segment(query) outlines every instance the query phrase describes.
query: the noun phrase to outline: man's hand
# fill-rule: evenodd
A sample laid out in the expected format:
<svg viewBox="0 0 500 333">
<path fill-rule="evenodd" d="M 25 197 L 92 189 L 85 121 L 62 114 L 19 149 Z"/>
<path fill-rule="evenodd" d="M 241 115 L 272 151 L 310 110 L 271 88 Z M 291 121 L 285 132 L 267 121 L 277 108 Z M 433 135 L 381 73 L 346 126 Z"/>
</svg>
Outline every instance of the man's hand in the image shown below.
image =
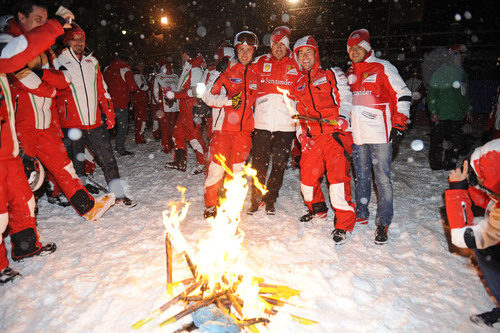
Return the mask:
<svg viewBox="0 0 500 333">
<path fill-rule="evenodd" d="M 107 129 L 112 129 L 115 125 L 115 119 L 113 118 L 107 117 L 109 118 L 106 118 Z"/>
<path fill-rule="evenodd" d="M 339 130 L 343 131 L 347 130 L 348 126 L 348 122 L 342 117 L 337 117 L 336 122 L 337 120 L 337 124 L 336 126 Z"/>
<path fill-rule="evenodd" d="M 242 97 L 241 99 L 242 92 L 237 93 L 239 94 L 233 96 L 232 99 L 232 105 L 235 110 L 236 110 L 240 107 L 242 102 Z"/>
<path fill-rule="evenodd" d="M 55 15 L 60 16 L 64 19 L 66 23 L 63 26 L 64 29 L 69 29 L 72 27 L 71 24 L 72 22 L 75 18 L 74 14 L 68 9 L 60 5 L 55 14 Z"/>
<path fill-rule="evenodd" d="M 301 150 L 302 154 L 303 152 L 311 150 L 313 143 L 314 145 L 314 141 L 312 138 L 307 135 L 303 134 L 302 133 L 299 137 L 299 141 L 301 146 Z"/>
<path fill-rule="evenodd" d="M 450 183 L 453 182 L 459 182 L 464 180 L 467 179 L 469 166 L 468 160 L 463 161 L 463 168 L 458 168 L 454 170 L 451 171 L 448 179 Z"/>
<path fill-rule="evenodd" d="M 227 57 L 223 57 L 216 66 L 215 69 L 220 73 L 224 72 L 227 67 L 229 63 L 229 58 Z"/>
<path fill-rule="evenodd" d="M 402 139 L 403 138 L 404 130 L 399 127 L 396 125 L 393 127 L 392 127 L 390 135 L 390 142 L 394 143 L 392 144 L 394 145 L 398 145 Z"/>
</svg>

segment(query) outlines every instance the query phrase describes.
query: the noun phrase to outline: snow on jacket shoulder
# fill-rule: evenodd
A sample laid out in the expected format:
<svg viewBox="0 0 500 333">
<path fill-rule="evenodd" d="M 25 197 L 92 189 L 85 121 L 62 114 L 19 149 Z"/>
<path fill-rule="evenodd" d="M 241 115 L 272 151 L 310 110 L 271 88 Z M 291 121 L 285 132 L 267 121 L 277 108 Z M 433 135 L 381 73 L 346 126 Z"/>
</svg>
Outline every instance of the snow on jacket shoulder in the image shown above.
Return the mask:
<svg viewBox="0 0 500 333">
<path fill-rule="evenodd" d="M 253 65 L 259 77 L 259 88 L 258 95 L 255 106 L 254 119 L 255 117 L 255 128 L 272 131 L 295 131 L 296 123 L 292 118 L 289 110 L 284 101 L 283 94 L 276 89 L 279 88 L 287 90 L 292 94 L 292 87 L 298 79 L 300 74 L 295 62 L 291 57 L 286 56 L 279 61 L 270 54 L 260 56 Z M 293 100 L 293 96 L 289 94 L 289 98 Z"/>
<path fill-rule="evenodd" d="M 389 142 L 389 137 L 392 127 L 397 124 L 399 127 L 406 128 L 406 124 L 409 114 L 411 99 L 411 92 L 408 88 L 395 67 L 389 62 L 378 58 L 373 55 L 373 50 L 364 61 L 357 63 L 353 63 L 348 72 L 348 80 L 353 94 L 352 125 L 353 140 L 355 144 L 370 144 L 385 143 Z"/>
<path fill-rule="evenodd" d="M 108 88 L 108 90 L 112 98 L 113 104 L 115 108 L 123 109 L 127 109 L 130 101 L 130 93 L 131 93 L 139 89 L 133 77 L 133 73 L 130 67 L 126 61 L 116 58 L 111 63 L 104 71 L 103 76 Z"/>
<path fill-rule="evenodd" d="M 103 79 L 97 59 L 91 55 L 84 55 L 81 61 L 71 48 L 67 48 L 55 59 L 54 64 L 56 68 L 66 68 L 71 75 L 71 82 L 69 87 L 59 91 L 56 100 L 60 123 L 62 128 L 69 128 L 92 129 L 103 125 L 101 113 L 100 105 L 107 118 L 114 118 L 114 112 L 111 101 L 111 96 L 108 94 L 106 85 Z"/>
</svg>

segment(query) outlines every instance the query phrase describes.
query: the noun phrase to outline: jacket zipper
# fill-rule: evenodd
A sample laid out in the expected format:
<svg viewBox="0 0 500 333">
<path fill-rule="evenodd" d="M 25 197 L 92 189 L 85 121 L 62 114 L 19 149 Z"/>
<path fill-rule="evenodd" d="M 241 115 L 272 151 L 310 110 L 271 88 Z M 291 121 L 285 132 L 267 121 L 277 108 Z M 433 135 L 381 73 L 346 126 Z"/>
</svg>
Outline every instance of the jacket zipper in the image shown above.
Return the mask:
<svg viewBox="0 0 500 333">
<path fill-rule="evenodd" d="M 73 54 L 70 49 L 70 53 L 75 60 L 79 65 L 80 70 L 84 87 L 86 99 L 87 108 L 88 118 L 88 125 L 87 125 L 90 129 L 90 112 L 88 96 L 84 75 L 81 63 Z"/>
<path fill-rule="evenodd" d="M 65 113 L 65 118 L 64 116 L 65 120 L 67 120 L 67 112 L 68 114 L 67 109 L 67 100 L 64 101 Z"/>
<path fill-rule="evenodd" d="M 310 95 L 314 110 L 318 113 L 320 118 L 323 118 L 322 114 L 317 110 L 315 104 L 313 96 L 310 85 L 311 83 L 310 71 L 308 71 L 308 88 Z M 322 123 L 319 123 L 320 127 L 321 133 L 323 133 Z"/>
<path fill-rule="evenodd" d="M 244 102 L 244 106 L 242 115 L 240 123 L 240 131 L 242 131 L 242 126 L 244 118 L 246 106 L 247 97 L 246 94 L 247 94 L 246 87 L 246 77 L 248 66 L 248 65 L 245 66 L 244 77 L 244 98 L 245 98 Z"/>
</svg>

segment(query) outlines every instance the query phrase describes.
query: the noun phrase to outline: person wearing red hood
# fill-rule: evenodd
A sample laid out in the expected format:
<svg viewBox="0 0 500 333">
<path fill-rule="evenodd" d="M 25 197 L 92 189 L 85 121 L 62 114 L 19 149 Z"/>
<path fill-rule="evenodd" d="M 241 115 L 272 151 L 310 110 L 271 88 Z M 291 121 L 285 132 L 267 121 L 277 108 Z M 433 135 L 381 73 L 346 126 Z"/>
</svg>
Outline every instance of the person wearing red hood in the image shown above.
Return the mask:
<svg viewBox="0 0 500 333">
<path fill-rule="evenodd" d="M 493 296 L 500 302 L 500 157 L 500 139 L 495 139 L 476 149 L 472 154 L 469 161 L 465 160 L 462 168 L 458 168 L 452 171 L 449 176 L 449 189 L 445 191 L 446 212 L 451 230 L 451 239 L 453 244 L 461 248 L 469 248 L 473 249 L 484 278 Z M 500 323 L 500 308 L 496 306 L 493 310 L 469 317 L 473 322 L 479 325 L 499 327 Z M 484 218 L 474 218 L 472 210 L 472 203 L 486 210 Z"/>
<path fill-rule="evenodd" d="M 182 171 L 186 171 L 187 161 L 187 148 L 186 141 L 188 141 L 195 152 L 198 165 L 192 170 L 192 174 L 197 174 L 203 172 L 205 164 L 206 145 L 202 137 L 201 126 L 193 124 L 193 108 L 198 102 L 196 89 L 198 85 L 204 83 L 203 72 L 206 65 L 205 61 L 201 55 L 197 53 L 192 44 L 185 44 L 181 56 L 183 63 L 183 68 L 176 92 L 170 91 L 166 92 L 167 99 L 177 99 L 179 102 L 179 115 L 177 119 L 173 134 L 175 146 L 174 157 L 174 161 L 166 163 L 165 167 Z"/>
<path fill-rule="evenodd" d="M 114 156 L 108 131 L 115 125 L 115 115 L 113 105 L 101 72 L 98 60 L 91 54 L 85 54 L 86 42 L 85 32 L 77 24 L 73 23 L 72 28 L 65 33 L 62 43 L 67 46 L 54 61 L 54 66 L 59 69 L 64 68 L 68 71 L 71 77 L 71 86 L 64 89 L 59 90 L 56 99 L 60 124 L 64 134 L 63 142 L 75 168 L 76 173 L 93 193 L 99 193 L 98 189 L 90 182 L 85 173 L 84 152 L 84 147 L 87 146 L 102 167 L 107 184 L 116 197 L 116 203 L 129 207 L 135 206 L 134 202 L 125 195 L 116 160 Z M 110 194 L 104 194 L 104 198 Z M 102 119 L 105 114 L 105 121 Z"/>
<path fill-rule="evenodd" d="M 115 150 L 122 156 L 134 155 L 134 153 L 126 150 L 125 144 L 128 128 L 128 108 L 130 101 L 130 94 L 138 90 L 139 88 L 134 80 L 133 73 L 129 64 L 125 59 L 129 57 L 125 50 L 121 50 L 116 57 L 104 71 L 103 76 L 108 88 L 108 90 L 112 98 L 116 119 L 116 133 Z"/>
<path fill-rule="evenodd" d="M 316 40 L 311 36 L 305 36 L 296 41 L 293 52 L 293 56 L 302 74 L 294 86 L 293 93 L 297 102 L 296 108 L 299 115 L 317 119 L 301 120 L 301 128 L 296 132 L 302 148 L 302 155 L 300 163 L 301 177 L 301 189 L 304 200 L 310 211 L 313 211 L 314 199 L 324 196 L 314 192 L 321 191 L 319 180 L 326 171 L 327 178 L 330 184 L 329 188 L 331 204 L 335 211 L 336 223 L 333 232 L 333 239 L 336 245 L 345 243 L 349 234 L 354 228 L 355 214 L 354 205 L 351 201 L 351 194 L 350 159 L 352 140 L 351 134 L 348 130 L 351 113 L 351 103 L 352 97 L 345 74 L 337 67 L 322 69 L 319 62 L 319 51 Z M 332 124 L 323 123 L 330 120 Z"/>
<path fill-rule="evenodd" d="M 161 144 L 165 153 L 169 154 L 174 147 L 173 137 L 172 139 L 173 132 L 179 112 L 179 106 L 177 101 L 173 100 L 168 100 L 166 97 L 166 92 L 171 91 L 175 91 L 177 88 L 179 79 L 177 75 L 173 73 L 171 64 L 165 59 L 160 59 L 160 72 L 155 75 L 152 92 L 152 98 L 157 107 L 153 118 L 158 120 L 161 137 Z"/>
<path fill-rule="evenodd" d="M 393 194 L 390 170 L 393 146 L 399 143 L 402 138 L 410 113 L 411 93 L 395 67 L 387 61 L 375 57 L 371 48 L 369 32 L 365 29 L 353 31 L 347 41 L 347 51 L 352 62 L 348 72 L 348 78 L 353 96 L 352 121 L 351 125 L 354 143 L 353 148 L 353 161 L 356 178 L 356 207 L 357 223 L 366 224 L 369 216 L 368 205 L 370 200 L 372 181 L 372 168 L 377 189 L 378 204 L 375 222 L 377 228 L 375 234 L 375 244 L 385 244 L 388 239 L 387 233 L 393 217 Z"/>
<path fill-rule="evenodd" d="M 54 177 L 71 204 L 78 214 L 88 221 L 94 221 L 101 217 L 114 202 L 114 196 L 100 197 L 97 201 L 92 197 L 76 174 L 74 167 L 67 154 L 61 139 L 62 135 L 57 115 L 55 100 L 58 89 L 64 89 L 69 86 L 71 78 L 66 68 L 55 69 L 53 61 L 54 55 L 51 49 L 47 50 L 31 61 L 22 69 L 9 75 L 13 103 L 16 107 L 16 130 L 23 150 L 26 155 L 38 158 L 46 168 Z M 47 18 L 47 11 L 43 4 L 33 1 L 23 1 L 15 19 L 10 20 L 5 32 L 13 36 L 19 36 L 44 23 Z"/>
<path fill-rule="evenodd" d="M 266 185 L 268 191 L 261 199 L 260 190 L 252 185 L 252 193 L 251 206 L 247 212 L 250 215 L 255 213 L 261 204 L 265 204 L 266 214 L 275 215 L 274 205 L 278 197 L 291 148 L 291 144 L 295 135 L 296 122 L 291 118 L 291 114 L 282 94 L 277 88 L 285 89 L 289 92 L 299 76 L 299 71 L 295 62 L 290 55 L 290 29 L 285 26 L 280 26 L 271 33 L 271 52 L 261 56 L 255 61 L 254 65 L 259 76 L 259 89 L 254 111 L 255 127 L 252 136 L 252 167 L 256 169 L 259 182 Z M 272 160 L 272 165 L 269 177 L 267 177 L 270 160 Z"/>
<path fill-rule="evenodd" d="M 254 128 L 253 106 L 257 97 L 258 85 L 258 77 L 251 62 L 258 45 L 258 37 L 251 31 L 242 31 L 235 36 L 234 43 L 236 58 L 219 63 L 216 69 L 211 72 L 206 89 L 202 97 L 203 101 L 209 106 L 213 108 L 213 132 L 210 147 L 210 162 L 204 186 L 205 209 L 204 214 L 205 218 L 215 217 L 217 213 L 217 193 L 223 181 L 225 171 L 216 155 L 221 155 L 225 157 L 227 166 L 235 173 L 241 172 L 248 156 L 252 145 L 251 133 Z"/>
</svg>

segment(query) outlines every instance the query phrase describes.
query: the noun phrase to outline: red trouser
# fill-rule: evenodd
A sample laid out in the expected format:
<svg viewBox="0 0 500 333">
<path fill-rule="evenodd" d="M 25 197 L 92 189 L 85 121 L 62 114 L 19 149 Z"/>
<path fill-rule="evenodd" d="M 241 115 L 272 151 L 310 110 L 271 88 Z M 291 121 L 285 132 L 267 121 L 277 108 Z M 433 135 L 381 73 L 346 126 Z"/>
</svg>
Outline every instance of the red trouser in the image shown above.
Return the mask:
<svg viewBox="0 0 500 333">
<path fill-rule="evenodd" d="M 180 112 L 171 112 L 157 111 L 158 116 L 157 119 L 159 123 L 159 128 L 161 135 L 161 142 L 163 149 L 164 153 L 170 153 L 170 152 L 174 146 L 174 142 L 172 137 L 173 135 L 177 117 Z"/>
<path fill-rule="evenodd" d="M 138 95 L 135 95 L 134 98 L 135 121 L 135 140 L 137 144 L 145 143 L 144 132 L 146 127 L 147 111 L 147 100 L 143 100 L 142 98 L 136 97 Z"/>
<path fill-rule="evenodd" d="M 14 234 L 29 228 L 31 228 L 35 231 L 37 248 L 41 247 L 36 233 L 35 200 L 24 171 L 24 167 L 20 157 L 4 160 L 0 160 L 0 219 L 8 219 L 9 234 Z M 9 263 L 6 254 L 6 248 L 3 240 L 0 246 L 0 271 L 9 266 Z"/>
<path fill-rule="evenodd" d="M 205 164 L 205 159 L 204 155 L 207 150 L 206 145 L 202 137 L 201 128 L 200 126 L 194 126 L 192 119 L 190 120 L 179 116 L 176 123 L 173 134 L 173 137 L 176 149 L 180 149 L 187 150 L 186 141 L 189 141 L 191 147 L 195 150 L 198 164 Z"/>
<path fill-rule="evenodd" d="M 25 153 L 30 156 L 37 157 L 44 166 L 54 177 L 62 191 L 71 203 L 77 212 L 82 215 L 93 207 L 94 198 L 88 193 L 82 182 L 76 173 L 72 163 L 68 156 L 63 143 L 57 132 L 53 127 L 45 130 L 25 129 L 18 129 L 18 137 Z M 71 199 L 77 191 L 83 191 L 74 200 Z"/>
<path fill-rule="evenodd" d="M 339 144 L 331 134 L 326 134 L 314 136 L 310 149 L 303 151 L 300 163 L 301 171 L 301 189 L 305 202 L 309 209 L 312 209 L 311 204 L 325 200 L 321 191 L 319 180 L 326 170 L 327 179 L 330 184 L 329 188 L 330 200 L 332 207 L 334 208 L 337 219 L 336 228 L 344 230 L 350 231 L 354 228 L 355 220 L 355 210 L 352 201 L 351 192 L 350 163 L 345 155 L 345 150 L 350 153 L 352 145 L 352 137 L 350 133 L 344 133 L 340 135 L 344 148 Z"/>
<path fill-rule="evenodd" d="M 245 161 L 248 157 L 252 145 L 251 132 L 227 132 L 213 131 L 209 155 L 209 159 L 210 163 L 208 169 L 204 186 L 204 190 L 205 207 L 217 206 L 217 193 L 219 188 L 222 184 L 225 172 L 219 161 L 215 157 L 216 154 L 222 154 L 226 159 L 226 165 L 235 173 L 241 171 Z"/>
</svg>

